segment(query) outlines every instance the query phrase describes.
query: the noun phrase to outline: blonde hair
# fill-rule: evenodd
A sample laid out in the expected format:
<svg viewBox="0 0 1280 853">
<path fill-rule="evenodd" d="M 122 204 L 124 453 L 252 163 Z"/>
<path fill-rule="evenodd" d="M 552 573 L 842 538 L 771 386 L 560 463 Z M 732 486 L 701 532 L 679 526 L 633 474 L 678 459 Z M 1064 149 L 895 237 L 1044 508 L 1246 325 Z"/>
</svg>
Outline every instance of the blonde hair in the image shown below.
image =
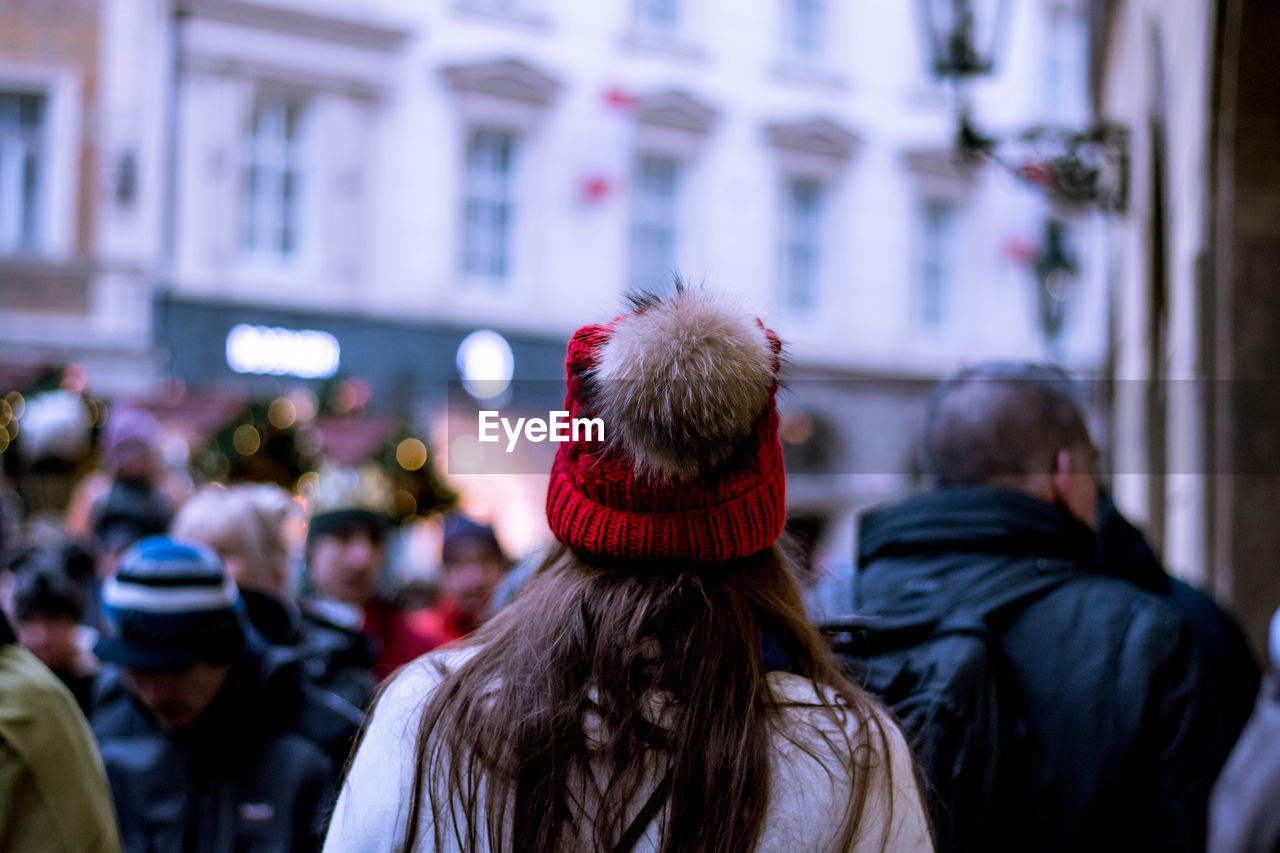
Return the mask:
<svg viewBox="0 0 1280 853">
<path fill-rule="evenodd" d="M 185 503 L 174 520 L 171 531 L 174 538 L 203 542 L 221 553 L 234 552 L 245 556 L 245 564 L 234 579 L 239 586 L 287 593 L 289 548 L 285 533 L 285 525 L 294 506 L 290 495 L 279 487 L 268 484 L 241 484 L 230 487 L 212 485 L 204 487 Z"/>
</svg>

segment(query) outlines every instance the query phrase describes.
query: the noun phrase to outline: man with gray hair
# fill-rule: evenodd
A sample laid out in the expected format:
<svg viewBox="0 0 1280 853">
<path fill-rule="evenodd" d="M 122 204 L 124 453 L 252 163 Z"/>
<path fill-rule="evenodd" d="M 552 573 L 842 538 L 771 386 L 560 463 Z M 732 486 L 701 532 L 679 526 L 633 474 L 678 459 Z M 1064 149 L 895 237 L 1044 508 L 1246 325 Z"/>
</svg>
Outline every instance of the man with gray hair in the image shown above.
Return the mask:
<svg viewBox="0 0 1280 853">
<path fill-rule="evenodd" d="M 939 385 L 929 403 L 921 443 L 920 463 L 931 490 L 865 514 L 860 525 L 853 609 L 872 624 L 955 625 L 957 616 L 971 615 L 1000 688 L 1000 708 L 1013 701 L 1019 714 L 1000 716 L 1002 729 L 989 750 L 965 761 L 986 761 L 1003 789 L 1023 792 L 1030 808 L 1017 814 L 993 814 L 994 806 L 953 801 L 934 804 L 940 842 L 961 838 L 969 850 L 1203 850 L 1209 790 L 1230 746 L 1218 700 L 1208 682 L 1197 646 L 1182 616 L 1155 596 L 1098 571 L 1096 452 L 1070 378 L 1058 368 L 1028 364 L 988 363 L 962 370 Z M 941 795 L 964 794 L 961 780 L 950 777 L 956 766 L 925 768 Z M 1007 762 L 1000 750 L 1021 752 L 1035 761 Z M 1015 765 L 1027 778 L 1007 778 Z"/>
</svg>

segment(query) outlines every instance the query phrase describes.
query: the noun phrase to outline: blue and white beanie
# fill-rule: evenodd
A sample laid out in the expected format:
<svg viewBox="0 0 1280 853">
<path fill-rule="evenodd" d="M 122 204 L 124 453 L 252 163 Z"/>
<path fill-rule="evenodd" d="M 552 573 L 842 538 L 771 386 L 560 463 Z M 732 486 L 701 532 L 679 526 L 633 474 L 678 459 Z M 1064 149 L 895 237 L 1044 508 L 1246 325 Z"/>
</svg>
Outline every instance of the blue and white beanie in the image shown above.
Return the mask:
<svg viewBox="0 0 1280 853">
<path fill-rule="evenodd" d="M 105 582 L 102 592 L 103 610 L 107 627 L 106 635 L 94 646 L 98 658 L 132 670 L 178 670 L 200 661 L 211 663 L 230 663 L 242 652 L 246 636 L 244 606 L 233 580 L 229 577 L 216 553 L 202 544 L 178 541 L 165 536 L 152 536 L 138 542 L 123 555 L 116 575 Z"/>
</svg>

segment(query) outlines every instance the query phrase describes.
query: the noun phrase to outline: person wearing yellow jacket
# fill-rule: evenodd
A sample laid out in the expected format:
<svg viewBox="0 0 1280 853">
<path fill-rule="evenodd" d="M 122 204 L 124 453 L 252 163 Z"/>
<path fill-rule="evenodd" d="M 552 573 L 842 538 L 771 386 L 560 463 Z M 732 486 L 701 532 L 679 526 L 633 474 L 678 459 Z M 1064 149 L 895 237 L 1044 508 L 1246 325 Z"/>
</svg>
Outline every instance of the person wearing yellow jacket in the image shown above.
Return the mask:
<svg viewBox="0 0 1280 853">
<path fill-rule="evenodd" d="M 77 853 L 118 853 L 121 849 L 116 818 L 101 758 L 87 723 L 74 698 L 54 674 L 29 652 L 19 646 L 6 617 L 0 612 L 0 851 L 41 851 Z"/>
</svg>

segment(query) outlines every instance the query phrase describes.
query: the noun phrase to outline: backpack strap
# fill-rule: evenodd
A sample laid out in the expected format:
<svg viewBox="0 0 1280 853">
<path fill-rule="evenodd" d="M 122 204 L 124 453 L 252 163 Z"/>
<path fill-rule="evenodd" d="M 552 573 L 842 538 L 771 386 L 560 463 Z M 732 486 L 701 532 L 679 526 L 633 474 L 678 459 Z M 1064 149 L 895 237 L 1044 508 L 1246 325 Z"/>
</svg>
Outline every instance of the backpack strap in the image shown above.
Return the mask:
<svg viewBox="0 0 1280 853">
<path fill-rule="evenodd" d="M 875 654 L 914 645 L 940 632 L 982 635 L 1008 621 L 1024 608 L 1081 574 L 1081 570 L 1072 562 L 1041 557 L 1034 565 L 993 572 L 984 586 L 965 595 L 972 602 L 947 613 L 904 617 L 851 614 L 824 621 L 818 625 L 821 632 L 838 644 L 856 637 L 865 654 Z"/>
</svg>

